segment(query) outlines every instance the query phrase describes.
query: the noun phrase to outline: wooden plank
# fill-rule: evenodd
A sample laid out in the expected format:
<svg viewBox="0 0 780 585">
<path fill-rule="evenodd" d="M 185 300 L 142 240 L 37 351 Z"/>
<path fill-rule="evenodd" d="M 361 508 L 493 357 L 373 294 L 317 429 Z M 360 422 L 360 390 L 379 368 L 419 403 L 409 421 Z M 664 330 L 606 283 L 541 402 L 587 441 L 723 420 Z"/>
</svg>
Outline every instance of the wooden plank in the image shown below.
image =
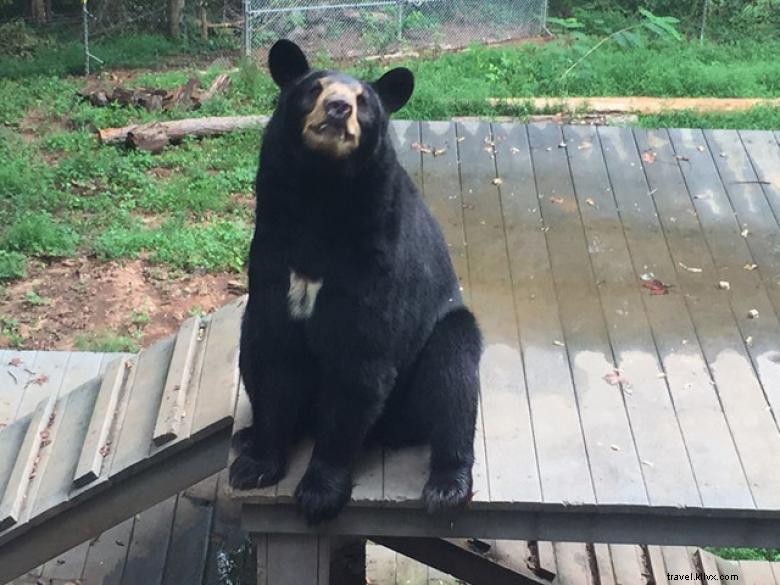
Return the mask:
<svg viewBox="0 0 780 585">
<path fill-rule="evenodd" d="M 664 560 L 662 547 L 652 545 L 646 547 L 647 557 L 653 580 L 654 580 L 654 585 L 670 585 Z"/>
<path fill-rule="evenodd" d="M 721 557 L 715 557 L 718 570 L 721 577 L 721 581 L 727 580 L 735 582 L 743 583 L 745 582 L 739 562 L 722 559 Z"/>
<path fill-rule="evenodd" d="M 103 533 L 90 543 L 84 570 L 81 579 L 82 583 L 93 585 L 120 585 L 130 542 L 132 535 L 133 519 L 131 517 Z"/>
<path fill-rule="evenodd" d="M 742 338 L 751 340 L 745 347 L 769 403 L 776 414 L 780 412 L 780 323 L 758 273 L 744 270 L 744 266 L 756 263 L 746 241 L 754 238 L 748 233 L 746 238 L 741 235 L 742 227 L 737 220 L 702 132 L 698 130 L 670 130 L 669 135 L 675 152 L 686 159 L 678 162 L 693 202 L 705 240 L 713 261 L 713 272 L 706 271 L 696 281 L 703 289 L 698 296 L 702 302 L 714 297 L 727 301 L 732 310 Z M 729 282 L 730 290 L 718 290 L 719 282 Z M 761 318 L 751 318 L 749 312 L 757 310 Z"/>
<path fill-rule="evenodd" d="M 747 585 L 775 585 L 775 578 L 773 574 L 772 568 L 769 562 L 764 560 L 744 560 L 739 562 L 740 568 L 742 572 L 743 578 L 741 582 Z"/>
<path fill-rule="evenodd" d="M 196 316 L 188 319 L 183 323 L 176 335 L 175 343 L 164 387 L 159 411 L 154 431 L 153 438 L 155 445 L 160 446 L 179 437 L 182 420 L 189 414 L 185 412 L 186 399 L 190 391 L 190 385 L 201 328 L 201 319 Z"/>
<path fill-rule="evenodd" d="M 591 570 L 589 555 L 585 544 L 569 542 L 554 542 L 557 565 L 557 582 L 561 585 L 596 585 L 597 581 Z"/>
<path fill-rule="evenodd" d="M 775 311 L 780 311 L 780 255 L 776 254 L 780 247 L 780 229 L 777 218 L 773 214 L 762 185 L 744 146 L 738 135 L 731 131 L 719 130 L 706 130 L 704 134 L 733 208 L 741 229 L 749 229 L 749 234 L 745 239 L 757 266 L 756 272 L 762 279 L 764 287 L 774 306 Z M 742 270 L 729 278 L 736 279 L 743 277 Z"/>
<path fill-rule="evenodd" d="M 780 222 L 780 149 L 770 132 L 751 130 L 740 130 L 739 135 L 747 151 L 761 187 L 774 214 L 775 219 Z"/>
<path fill-rule="evenodd" d="M 158 585 L 162 582 L 171 535 L 177 497 L 173 496 L 135 516 L 132 538 L 130 542 L 122 579 L 122 585 Z"/>
<path fill-rule="evenodd" d="M 157 409 L 159 405 L 173 347 L 173 339 L 168 338 L 143 351 L 139 356 L 136 366 L 138 373 L 134 378 L 129 397 L 124 418 L 133 423 L 121 426 L 109 473 L 112 478 L 134 466 L 144 461 L 150 450 L 153 432 L 157 417 Z"/>
<path fill-rule="evenodd" d="M 598 574 L 599 578 L 598 585 L 617 585 L 612 564 L 612 558 L 610 550 L 610 545 L 606 544 L 597 543 L 592 545 L 593 549 L 593 556 Z"/>
<path fill-rule="evenodd" d="M 780 562 L 775 561 L 771 563 L 771 566 L 775 580 L 778 585 L 780 585 Z"/>
<path fill-rule="evenodd" d="M 41 484 L 31 509 L 30 517 L 44 517 L 54 515 L 60 506 L 68 500 L 73 484 L 73 476 L 79 455 L 79 448 L 85 436 L 91 415 L 100 387 L 100 379 L 92 379 L 60 400 L 58 420 L 63 422 L 62 427 L 51 445 L 49 463 L 43 472 Z"/>
<path fill-rule="evenodd" d="M 243 315 L 246 297 L 241 297 L 222 308 L 212 315 L 206 329 L 205 352 L 203 356 L 203 362 L 190 432 L 190 438 L 194 440 L 203 434 L 230 423 L 234 414 L 239 385 L 238 356 L 241 320 Z"/>
<path fill-rule="evenodd" d="M 571 175 L 560 170 L 568 168 L 567 151 L 560 126 L 556 124 L 533 124 L 528 127 L 530 144 L 537 181 L 538 196 L 550 257 L 554 283 L 577 401 L 597 502 L 639 504 L 647 502 L 647 495 L 631 428 L 620 388 L 610 385 L 605 377 L 614 371 L 615 359 L 607 334 L 599 295 L 591 264 Z"/>
<path fill-rule="evenodd" d="M 348 507 L 332 522 L 318 530 L 335 535 L 361 534 L 371 538 L 377 535 L 412 537 L 434 536 L 451 538 L 464 537 L 472 538 L 531 539 L 578 542 L 590 542 L 597 540 L 628 544 L 641 542 L 662 545 L 681 545 L 693 541 L 708 546 L 780 547 L 780 535 L 777 530 L 777 519 L 771 511 L 762 511 L 747 517 L 742 510 L 717 511 L 712 509 L 683 513 L 678 509 L 656 509 L 652 515 L 644 507 L 630 512 L 622 505 L 616 509 L 566 506 L 541 507 L 537 505 L 520 509 L 509 506 L 500 509 L 470 508 L 456 518 L 424 515 L 417 510 L 403 507 Z M 255 506 L 244 503 L 242 524 L 247 531 L 304 534 L 312 532 L 293 505 Z"/>
<path fill-rule="evenodd" d="M 42 402 L 33 412 L 17 455 L 16 460 L 0 501 L 0 532 L 21 521 L 21 514 L 31 480 L 35 470 L 37 457 L 48 428 L 52 421 L 52 417 L 55 413 L 56 396 L 52 396 L 46 402 Z"/>
<path fill-rule="evenodd" d="M 460 173 L 462 161 L 458 144 L 457 129 L 453 123 L 425 124 L 420 129 L 422 140 L 433 142 L 434 156 L 427 155 L 422 158 L 422 170 L 423 196 L 427 202 L 446 212 L 444 218 L 435 217 L 441 226 L 445 222 L 449 223 L 443 232 L 453 258 L 453 267 L 459 282 L 464 302 L 474 310 L 476 301 L 473 292 L 469 260 L 467 236 L 463 206 L 465 199 Z M 474 449 L 473 488 L 472 501 L 477 502 L 490 501 L 491 495 L 485 437 L 484 412 L 486 396 L 486 387 L 482 385 L 479 400 L 475 431 Z M 484 340 L 487 345 L 484 324 L 480 322 Z M 456 203 L 461 206 L 460 214 L 452 207 Z M 481 363 L 480 372 L 484 371 Z"/>
<path fill-rule="evenodd" d="M 39 508 L 40 503 L 46 500 L 54 500 L 55 486 L 61 486 L 61 501 L 67 499 L 73 467 L 69 467 L 68 461 L 72 461 L 72 457 L 68 458 L 75 445 L 80 445 L 80 439 L 64 438 L 79 432 L 79 423 L 69 423 L 53 447 L 50 463 L 47 467 L 36 501 L 35 508 Z M 88 352 L 73 352 L 61 390 L 61 396 L 65 395 L 65 411 L 60 420 L 69 420 L 72 415 L 67 412 L 75 408 L 73 404 L 80 399 L 70 396 L 96 375 L 102 374 L 111 362 L 125 354 L 99 354 Z M 41 577 L 45 582 L 72 581 L 79 579 L 84 567 L 90 542 L 84 542 L 43 565 Z M 49 509 L 53 514 L 56 506 L 52 501 Z M 101 360 L 96 365 L 95 357 Z M 39 513 L 34 510 L 33 515 Z"/>
<path fill-rule="evenodd" d="M 687 550 L 688 556 L 692 561 L 697 573 L 703 573 L 708 576 L 710 576 L 710 580 L 718 580 L 711 578 L 719 576 L 719 572 L 717 558 L 708 552 L 700 548 L 689 547 Z"/>
<path fill-rule="evenodd" d="M 642 549 L 636 545 L 626 545 L 614 544 L 609 546 L 611 553 L 613 568 L 616 582 L 622 585 L 642 585 L 645 581 L 645 569 Z"/>
<path fill-rule="evenodd" d="M 669 574 L 680 574 L 682 575 L 691 573 L 694 569 L 690 555 L 685 547 L 679 546 L 663 546 L 662 552 L 666 569 Z"/>
<path fill-rule="evenodd" d="M 111 433 L 116 423 L 116 412 L 119 405 L 122 393 L 126 391 L 126 382 L 131 364 L 130 358 L 124 357 L 115 360 L 108 366 L 105 374 L 102 379 L 96 401 L 91 412 L 87 431 L 84 437 L 76 469 L 72 479 L 76 486 L 80 487 L 96 479 L 100 476 L 104 460 L 111 450 L 109 441 Z"/>
<path fill-rule="evenodd" d="M 677 272 L 677 279 L 683 291 L 687 292 L 686 302 L 695 326 L 700 345 L 707 361 L 756 504 L 760 507 L 778 507 L 780 503 L 780 469 L 765 465 L 767 460 L 780 459 L 780 436 L 753 368 L 730 306 L 719 290 L 702 283 L 703 275 L 714 273 L 714 267 L 685 183 L 675 160 L 675 154 L 666 132 L 636 130 L 635 134 L 640 150 L 655 152 L 656 163 L 643 163 L 651 187 L 659 189 L 654 197 L 659 216 Z M 726 482 L 721 464 L 716 485 Z M 703 273 L 695 273 L 681 266 L 702 268 Z"/>
<path fill-rule="evenodd" d="M 383 499 L 392 502 L 418 501 L 429 472 L 430 448 L 426 445 L 409 449 L 393 450 L 386 450 L 383 456 L 382 489 Z M 392 121 L 390 135 L 400 163 L 422 191 L 423 186 L 422 169 L 422 154 L 413 146 L 421 142 L 421 132 L 419 123 L 404 121 Z M 444 180 L 452 180 L 451 175 Z M 367 483 L 360 479 L 361 483 Z"/>
<path fill-rule="evenodd" d="M 214 509 L 213 505 L 217 480 L 215 475 L 204 480 L 194 487 L 193 493 L 184 493 L 179 496 L 168 553 L 163 581 L 163 585 L 177 585 L 183 583 L 201 583 L 203 579 L 208 548 L 210 531 Z"/>
<path fill-rule="evenodd" d="M 574 127 L 566 126 L 564 132 L 577 201 L 585 232 L 597 293 L 600 297 L 616 367 L 627 382 L 624 386 L 601 387 L 599 391 L 618 395 L 622 390 L 650 503 L 654 505 L 695 506 L 701 502 L 688 455 L 640 292 L 627 241 L 623 231 L 614 193 L 646 188 L 642 180 L 638 183 L 622 172 L 613 177 L 608 176 L 598 132 L 591 126 Z M 572 340 L 566 339 L 570 349 Z"/>
<path fill-rule="evenodd" d="M 66 367 L 62 369 L 52 367 L 60 362 L 57 355 L 53 363 L 45 360 L 39 365 L 40 371 L 50 370 L 52 374 L 42 386 L 48 385 L 49 397 L 58 398 L 49 424 L 42 439 L 36 462 L 34 476 L 31 480 L 26 499 L 23 521 L 27 521 L 45 511 L 49 514 L 54 513 L 55 506 L 66 500 L 72 483 L 73 464 L 83 437 L 83 425 L 94 403 L 94 385 L 85 405 L 81 405 L 81 410 L 76 410 L 76 420 L 71 420 L 67 408 L 70 396 L 74 389 L 89 381 L 97 382 L 96 377 L 100 374 L 105 355 L 91 352 L 77 352 L 68 356 Z M 41 502 L 46 501 L 48 505 L 39 503 L 39 498 Z"/>
<path fill-rule="evenodd" d="M 20 351 L 8 349 L 4 352 L 0 366 L 0 429 L 18 418 L 17 413 L 27 384 L 34 376 L 35 361 L 39 352 Z"/>
<path fill-rule="evenodd" d="M 87 514 L 84 507 L 76 506 L 85 496 L 76 501 L 69 502 L 69 507 L 57 515 L 56 522 L 45 522 L 41 524 L 25 524 L 22 531 L 13 529 L 0 534 L 0 582 L 8 581 L 37 565 L 77 545 L 95 533 L 104 530 L 174 494 L 204 477 L 223 470 L 227 456 L 230 433 L 228 428 L 202 439 L 177 453 L 175 457 L 159 458 L 150 462 L 150 467 L 139 470 L 121 481 L 121 485 L 108 483 L 99 490 L 90 489 Z"/>
<path fill-rule="evenodd" d="M 496 142 L 496 154 L 501 172 L 500 198 L 506 241 L 491 244 L 497 259 L 506 258 L 507 251 L 513 298 L 509 309 L 488 298 L 486 306 L 493 305 L 492 322 L 502 333 L 511 324 L 519 336 L 543 502 L 593 502 L 595 498 L 575 395 L 563 340 L 564 336 L 556 303 L 547 244 L 542 226 L 528 137 L 524 127 L 497 126 L 496 134 L 508 138 Z M 472 131 L 461 146 L 471 144 L 471 156 L 485 157 L 483 136 Z M 475 258 L 482 277 L 488 285 L 493 277 L 489 273 L 491 263 L 484 264 L 483 258 Z M 494 177 L 485 173 L 472 179 L 484 183 L 479 191 L 491 190 Z M 466 209 L 475 224 L 490 220 L 474 210 Z M 506 317 L 513 306 L 518 323 L 513 323 Z M 488 199 L 491 195 L 486 191 L 482 198 Z M 556 420 L 556 425 L 550 425 L 548 420 Z"/>
<path fill-rule="evenodd" d="M 14 485 L 9 485 L 13 476 L 14 482 L 18 482 L 18 471 L 15 477 L 14 472 L 18 464 L 18 456 L 21 452 L 31 423 L 32 416 L 28 416 L 20 420 L 8 427 L 0 430 L 0 499 L 4 498 L 9 489 L 16 489 Z"/>
<path fill-rule="evenodd" d="M 328 585 L 328 565 L 326 552 L 327 544 L 327 539 L 323 537 L 302 535 L 267 535 L 267 551 L 265 556 L 258 555 L 258 585 Z"/>
<path fill-rule="evenodd" d="M 32 412 L 41 402 L 58 393 L 63 380 L 70 358 L 69 352 L 57 351 L 38 352 L 34 366 L 31 370 L 30 377 L 25 385 L 23 396 L 16 414 L 16 418 L 22 417 Z"/>
<path fill-rule="evenodd" d="M 714 386 L 710 382 L 709 372 L 683 297 L 675 292 L 665 295 L 648 295 L 647 290 L 641 288 L 641 275 L 651 272 L 666 283 L 676 285 L 675 268 L 655 211 L 651 193 L 631 130 L 626 128 L 600 128 L 599 133 L 612 186 L 634 269 L 635 285 L 641 292 L 650 325 L 694 473 L 703 504 L 712 507 L 717 506 L 751 508 L 754 504 Z"/>
</svg>

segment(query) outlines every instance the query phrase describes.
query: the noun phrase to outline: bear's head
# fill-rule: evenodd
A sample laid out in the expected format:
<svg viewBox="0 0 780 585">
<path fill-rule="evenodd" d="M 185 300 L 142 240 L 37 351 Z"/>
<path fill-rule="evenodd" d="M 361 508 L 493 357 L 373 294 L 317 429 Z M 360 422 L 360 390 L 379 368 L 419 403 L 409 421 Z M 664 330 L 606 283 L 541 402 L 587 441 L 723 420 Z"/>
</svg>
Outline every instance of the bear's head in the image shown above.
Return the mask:
<svg viewBox="0 0 780 585">
<path fill-rule="evenodd" d="M 333 160 L 346 160 L 360 152 L 371 152 L 386 134 L 389 115 L 403 107 L 411 97 L 414 87 L 414 76 L 407 68 L 392 69 L 375 82 L 367 83 L 337 71 L 312 70 L 302 50 L 293 42 L 279 39 L 270 50 L 268 61 L 271 76 L 282 91 L 275 115 L 281 118 L 285 134 L 314 155 Z"/>
</svg>

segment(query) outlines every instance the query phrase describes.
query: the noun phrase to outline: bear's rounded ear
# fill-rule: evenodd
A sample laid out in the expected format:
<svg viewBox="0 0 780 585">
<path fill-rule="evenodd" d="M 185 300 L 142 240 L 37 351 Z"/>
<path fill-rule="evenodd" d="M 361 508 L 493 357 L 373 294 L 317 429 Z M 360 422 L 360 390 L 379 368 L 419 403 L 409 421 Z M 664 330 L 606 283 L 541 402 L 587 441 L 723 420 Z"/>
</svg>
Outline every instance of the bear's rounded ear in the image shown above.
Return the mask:
<svg viewBox="0 0 780 585">
<path fill-rule="evenodd" d="M 401 109 L 408 101 L 413 94 L 415 82 L 413 73 L 407 68 L 399 67 L 389 71 L 371 85 L 379 96 L 385 108 L 389 113 L 393 113 Z"/>
<path fill-rule="evenodd" d="M 270 50 L 268 58 L 268 64 L 271 75 L 277 85 L 282 88 L 295 79 L 300 77 L 309 71 L 309 64 L 302 50 L 293 42 L 285 39 L 281 39 L 276 42 Z"/>
</svg>

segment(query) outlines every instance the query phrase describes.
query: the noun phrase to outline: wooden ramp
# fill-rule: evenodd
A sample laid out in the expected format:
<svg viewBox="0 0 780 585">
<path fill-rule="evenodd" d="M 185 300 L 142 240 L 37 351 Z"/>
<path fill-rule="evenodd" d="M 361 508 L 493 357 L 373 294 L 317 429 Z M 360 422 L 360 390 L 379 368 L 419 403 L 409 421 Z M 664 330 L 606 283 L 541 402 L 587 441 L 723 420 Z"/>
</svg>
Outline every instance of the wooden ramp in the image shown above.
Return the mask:
<svg viewBox="0 0 780 585">
<path fill-rule="evenodd" d="M 0 470 L 0 583 L 4 583 L 35 566 L 221 470 L 225 464 L 236 395 L 238 391 L 237 346 L 243 297 L 207 318 L 194 317 L 185 322 L 176 336 L 159 342 L 136 356 L 121 356 L 111 361 L 89 354 L 0 352 Z M 82 383 L 68 394 L 59 392 L 66 381 Z"/>
<path fill-rule="evenodd" d="M 367 453 L 356 474 L 352 506 L 319 533 L 396 537 L 467 537 L 660 545 L 780 546 L 780 434 L 776 417 L 780 400 L 780 148 L 774 133 L 500 124 L 469 122 L 395 123 L 398 152 L 442 226 L 468 303 L 476 312 L 485 336 L 474 499 L 469 509 L 455 518 L 432 518 L 420 512 L 420 494 L 428 471 L 426 450 Z M 243 505 L 244 527 L 255 533 L 313 534 L 295 510 L 292 493 L 306 466 L 310 446 L 302 444 L 292 460 L 288 476 L 273 488 L 233 494 Z M 237 428 L 249 423 L 246 403 L 237 414 Z"/>
</svg>

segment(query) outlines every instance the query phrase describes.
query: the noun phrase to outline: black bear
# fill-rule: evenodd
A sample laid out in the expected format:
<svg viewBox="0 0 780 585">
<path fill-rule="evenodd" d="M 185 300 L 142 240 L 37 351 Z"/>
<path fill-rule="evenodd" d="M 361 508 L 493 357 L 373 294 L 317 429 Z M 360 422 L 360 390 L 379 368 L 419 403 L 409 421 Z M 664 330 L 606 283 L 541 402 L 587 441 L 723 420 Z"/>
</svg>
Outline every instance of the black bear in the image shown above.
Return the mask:
<svg viewBox="0 0 780 585">
<path fill-rule="evenodd" d="M 403 107 L 413 93 L 414 77 L 408 69 L 396 68 L 370 84 L 335 71 L 312 70 L 299 46 L 282 39 L 269 52 L 269 71 L 281 91 L 275 111 L 265 131 L 255 189 L 257 203 L 256 226 L 249 256 L 249 297 L 241 330 L 240 371 L 252 406 L 253 424 L 235 437 L 239 453 L 230 470 L 230 483 L 238 490 L 272 485 L 284 477 L 289 447 L 305 433 L 313 434 L 315 445 L 309 466 L 296 491 L 297 504 L 311 524 L 334 518 L 350 499 L 352 487 L 351 468 L 362 446 L 370 440 L 392 448 L 429 442 L 431 446 L 430 474 L 423 492 L 423 502 L 430 512 L 463 506 L 471 498 L 474 436 L 479 389 L 480 332 L 472 314 L 464 306 L 443 235 L 408 174 L 400 167 L 388 133 L 389 114 Z"/>
</svg>

